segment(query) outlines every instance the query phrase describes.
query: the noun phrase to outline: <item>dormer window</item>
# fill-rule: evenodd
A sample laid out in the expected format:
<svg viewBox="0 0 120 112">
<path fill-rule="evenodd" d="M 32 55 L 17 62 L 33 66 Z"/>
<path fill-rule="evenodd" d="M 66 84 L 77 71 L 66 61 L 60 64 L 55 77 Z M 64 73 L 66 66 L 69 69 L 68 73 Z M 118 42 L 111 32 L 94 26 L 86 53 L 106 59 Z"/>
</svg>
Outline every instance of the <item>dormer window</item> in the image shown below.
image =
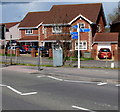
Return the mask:
<svg viewBox="0 0 120 112">
<path fill-rule="evenodd" d="M 25 33 L 26 34 L 33 34 L 33 30 L 31 29 L 27 29 Z"/>
<path fill-rule="evenodd" d="M 52 31 L 54 33 L 62 33 L 62 27 L 60 26 L 53 26 Z"/>
</svg>

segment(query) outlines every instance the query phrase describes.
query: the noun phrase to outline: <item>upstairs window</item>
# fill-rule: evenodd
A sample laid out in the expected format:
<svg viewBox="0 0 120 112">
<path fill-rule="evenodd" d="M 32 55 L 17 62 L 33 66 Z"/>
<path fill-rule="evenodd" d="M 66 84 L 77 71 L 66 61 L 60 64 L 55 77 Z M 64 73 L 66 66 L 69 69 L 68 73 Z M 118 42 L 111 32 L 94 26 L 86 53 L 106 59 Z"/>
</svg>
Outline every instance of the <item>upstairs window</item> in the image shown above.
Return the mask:
<svg viewBox="0 0 120 112">
<path fill-rule="evenodd" d="M 54 33 L 62 33 L 62 27 L 60 26 L 53 26 L 52 31 Z"/>
<path fill-rule="evenodd" d="M 33 34 L 33 30 L 31 29 L 27 29 L 25 33 L 26 34 Z"/>
<path fill-rule="evenodd" d="M 79 23 L 80 28 L 85 28 L 85 24 L 83 23 Z"/>
<path fill-rule="evenodd" d="M 87 50 L 87 42 L 85 41 L 80 41 L 79 48 L 81 50 Z M 75 44 L 75 50 L 78 50 L 78 41 L 76 41 Z"/>
</svg>

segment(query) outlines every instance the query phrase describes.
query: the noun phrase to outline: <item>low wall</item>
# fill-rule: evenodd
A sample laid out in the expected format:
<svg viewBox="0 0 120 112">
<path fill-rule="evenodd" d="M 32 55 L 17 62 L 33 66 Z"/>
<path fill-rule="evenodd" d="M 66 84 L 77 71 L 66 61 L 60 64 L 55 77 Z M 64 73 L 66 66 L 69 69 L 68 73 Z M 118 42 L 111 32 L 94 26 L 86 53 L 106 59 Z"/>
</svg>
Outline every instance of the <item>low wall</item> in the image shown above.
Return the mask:
<svg viewBox="0 0 120 112">
<path fill-rule="evenodd" d="M 15 49 L 17 50 L 8 50 L 7 49 L 6 54 L 13 54 L 17 56 L 20 56 L 19 48 Z M 5 54 L 5 49 L 0 49 L 0 54 Z"/>
</svg>

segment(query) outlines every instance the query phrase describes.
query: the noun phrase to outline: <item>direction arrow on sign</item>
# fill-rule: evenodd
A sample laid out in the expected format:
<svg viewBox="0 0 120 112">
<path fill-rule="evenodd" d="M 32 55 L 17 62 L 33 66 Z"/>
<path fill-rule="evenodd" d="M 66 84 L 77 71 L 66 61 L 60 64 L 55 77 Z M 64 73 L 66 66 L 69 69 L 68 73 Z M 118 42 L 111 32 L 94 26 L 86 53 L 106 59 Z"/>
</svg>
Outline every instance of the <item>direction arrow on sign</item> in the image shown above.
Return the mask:
<svg viewBox="0 0 120 112">
<path fill-rule="evenodd" d="M 74 25 L 73 27 L 72 25 L 72 28 L 77 29 L 78 27 L 78 25 Z"/>
<path fill-rule="evenodd" d="M 74 35 L 78 35 L 78 32 L 72 32 L 69 34 Z"/>
<path fill-rule="evenodd" d="M 72 39 L 78 39 L 78 36 L 76 36 L 72 35 Z"/>
<path fill-rule="evenodd" d="M 78 31 L 83 32 L 89 32 L 91 30 L 87 28 L 80 28 L 80 30 Z"/>
</svg>

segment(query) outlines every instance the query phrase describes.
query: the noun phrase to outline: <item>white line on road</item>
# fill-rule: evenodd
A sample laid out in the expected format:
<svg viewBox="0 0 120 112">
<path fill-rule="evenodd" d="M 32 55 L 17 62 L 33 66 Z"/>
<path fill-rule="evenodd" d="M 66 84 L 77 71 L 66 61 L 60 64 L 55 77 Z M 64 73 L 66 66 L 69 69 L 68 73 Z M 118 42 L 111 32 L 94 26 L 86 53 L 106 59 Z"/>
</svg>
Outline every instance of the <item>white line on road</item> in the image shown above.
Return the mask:
<svg viewBox="0 0 120 112">
<path fill-rule="evenodd" d="M 80 110 L 84 110 L 90 112 L 94 112 L 96 111 L 92 111 L 92 110 L 81 107 L 73 105 L 72 108 L 75 108 Z"/>
<path fill-rule="evenodd" d="M 8 88 L 14 92 L 20 95 L 30 95 L 37 94 L 37 92 L 35 92 L 23 93 L 15 89 L 10 86 L 7 86 L 7 88 Z"/>
<path fill-rule="evenodd" d="M 114 85 L 118 87 L 120 86 L 120 84 L 116 84 L 118 85 Z"/>
<path fill-rule="evenodd" d="M 63 81 L 63 79 L 57 78 L 52 76 L 48 76 L 46 77 L 51 78 L 59 81 Z"/>
<path fill-rule="evenodd" d="M 16 93 L 21 95 L 22 93 L 19 91 L 9 86 L 6 87 L 8 88 Z"/>
<path fill-rule="evenodd" d="M 16 93 L 20 95 L 30 95 L 37 94 L 37 92 L 35 92 L 23 93 L 13 88 L 13 87 L 2 84 L 0 84 L 1 87 L 6 87 Z"/>
<path fill-rule="evenodd" d="M 104 83 L 102 82 L 96 85 L 100 86 L 105 85 L 108 83 Z"/>
<path fill-rule="evenodd" d="M 97 82 L 93 82 L 87 81 L 83 81 L 71 80 L 65 80 L 63 81 L 69 82 L 73 82 L 86 83 L 99 83 Z"/>
<path fill-rule="evenodd" d="M 7 85 L 0 84 L 1 87 L 3 87 Z"/>
<path fill-rule="evenodd" d="M 45 75 L 40 75 L 42 76 L 37 76 L 38 78 L 45 77 Z"/>
<path fill-rule="evenodd" d="M 30 95 L 37 94 L 37 92 L 32 92 L 28 93 L 23 93 L 20 95 Z"/>
</svg>

